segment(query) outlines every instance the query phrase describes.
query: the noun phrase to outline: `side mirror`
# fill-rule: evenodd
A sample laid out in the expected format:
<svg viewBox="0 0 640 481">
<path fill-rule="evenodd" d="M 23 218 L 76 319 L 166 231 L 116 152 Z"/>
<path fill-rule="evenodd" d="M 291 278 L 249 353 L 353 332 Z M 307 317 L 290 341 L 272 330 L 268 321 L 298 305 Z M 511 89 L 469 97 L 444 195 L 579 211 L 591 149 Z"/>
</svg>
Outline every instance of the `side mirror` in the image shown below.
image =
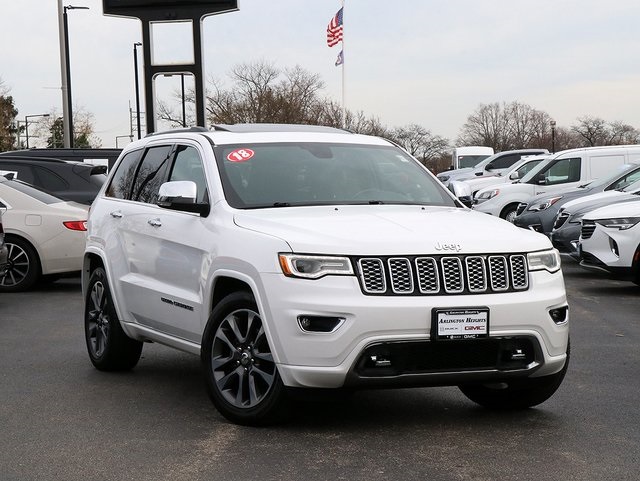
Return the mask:
<svg viewBox="0 0 640 481">
<path fill-rule="evenodd" d="M 194 181 L 173 181 L 162 184 L 159 189 L 157 205 L 163 208 L 174 210 L 197 213 L 203 216 L 209 215 L 210 207 L 208 203 L 196 204 L 197 192 L 197 187 Z"/>
<path fill-rule="evenodd" d="M 545 185 L 546 183 L 546 178 L 544 174 L 540 174 L 537 178 L 537 183 L 541 185 Z"/>
<path fill-rule="evenodd" d="M 471 198 L 471 194 L 472 194 L 470 186 L 467 183 L 459 181 L 454 181 L 450 183 L 449 188 L 454 194 L 457 198 L 467 197 Z"/>
<path fill-rule="evenodd" d="M 516 170 L 516 172 L 514 172 L 509 175 L 509 179 L 512 180 L 518 180 L 519 178 L 519 174 Z"/>
</svg>

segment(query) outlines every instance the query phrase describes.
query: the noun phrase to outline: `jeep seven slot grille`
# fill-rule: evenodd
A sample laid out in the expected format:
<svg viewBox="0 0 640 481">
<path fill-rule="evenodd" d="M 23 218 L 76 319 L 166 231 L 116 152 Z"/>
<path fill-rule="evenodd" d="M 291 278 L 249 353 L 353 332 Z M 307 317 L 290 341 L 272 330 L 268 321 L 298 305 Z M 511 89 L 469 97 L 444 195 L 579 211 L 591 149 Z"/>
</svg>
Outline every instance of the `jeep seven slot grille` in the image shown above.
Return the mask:
<svg viewBox="0 0 640 481">
<path fill-rule="evenodd" d="M 357 258 L 358 276 L 363 293 L 367 295 L 423 295 L 499 293 L 528 290 L 528 273 L 526 257 L 522 254 L 498 255 L 435 256 L 381 257 L 369 257 Z"/>
</svg>

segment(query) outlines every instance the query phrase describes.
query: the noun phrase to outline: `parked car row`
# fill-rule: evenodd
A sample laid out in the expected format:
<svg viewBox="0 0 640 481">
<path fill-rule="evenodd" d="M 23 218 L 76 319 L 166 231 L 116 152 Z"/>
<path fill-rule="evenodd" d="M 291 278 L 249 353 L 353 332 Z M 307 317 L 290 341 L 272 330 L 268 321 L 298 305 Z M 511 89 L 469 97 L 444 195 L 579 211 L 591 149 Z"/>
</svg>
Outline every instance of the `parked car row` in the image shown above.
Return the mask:
<svg viewBox="0 0 640 481">
<path fill-rule="evenodd" d="M 0 292 L 13 292 L 27 290 L 39 281 L 51 281 L 65 275 L 79 273 L 84 246 L 88 208 L 106 179 L 107 166 L 43 156 L 42 148 L 36 155 L 33 151 L 7 152 L 0 154 L 0 209 L 2 216 L 0 227 Z"/>
<path fill-rule="evenodd" d="M 513 173 L 535 157 L 523 158 L 502 176 L 488 177 L 481 179 L 485 187 L 477 190 L 478 180 L 453 181 L 449 187 L 462 200 L 476 210 L 504 218 L 520 227 L 546 234 L 561 254 L 567 254 L 579 261 L 583 267 L 615 277 L 640 283 L 640 228 L 636 227 L 640 219 L 640 145 L 619 146 L 573 149 L 545 156 L 524 177 Z"/>
</svg>

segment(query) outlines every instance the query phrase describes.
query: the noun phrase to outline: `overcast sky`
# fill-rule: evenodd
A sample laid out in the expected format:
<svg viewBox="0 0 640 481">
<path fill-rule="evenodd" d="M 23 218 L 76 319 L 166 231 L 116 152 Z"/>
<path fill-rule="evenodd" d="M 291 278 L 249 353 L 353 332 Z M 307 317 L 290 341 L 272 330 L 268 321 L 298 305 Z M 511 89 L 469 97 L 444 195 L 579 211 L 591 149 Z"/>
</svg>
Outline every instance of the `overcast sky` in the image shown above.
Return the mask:
<svg viewBox="0 0 640 481">
<path fill-rule="evenodd" d="M 640 1 L 636 0 L 377 0 L 345 0 L 345 40 L 346 108 L 379 118 L 389 128 L 415 123 L 454 141 L 466 119 L 482 103 L 518 101 L 547 112 L 562 126 L 569 127 L 578 117 L 592 115 L 609 121 L 620 120 L 640 129 Z M 239 0 L 240 11 L 206 18 L 204 22 L 204 52 L 206 74 L 223 80 L 233 65 L 264 60 L 282 68 L 298 65 L 321 76 L 326 85 L 325 95 L 341 101 L 342 71 L 333 65 L 342 45 L 330 48 L 326 45 L 326 25 L 340 7 L 340 0 Z M 74 0 L 71 4 L 91 8 L 68 12 L 73 104 L 92 113 L 103 148 L 115 146 L 116 136 L 129 135 L 129 105 L 135 109 L 133 43 L 142 40 L 139 20 L 103 16 L 101 0 Z M 19 117 L 53 111 L 62 112 L 57 0 L 0 0 L 3 9 L 0 18 L 0 76 L 19 110 Z M 164 57 L 180 59 L 184 48 L 172 50 L 171 44 L 158 53 Z"/>
</svg>

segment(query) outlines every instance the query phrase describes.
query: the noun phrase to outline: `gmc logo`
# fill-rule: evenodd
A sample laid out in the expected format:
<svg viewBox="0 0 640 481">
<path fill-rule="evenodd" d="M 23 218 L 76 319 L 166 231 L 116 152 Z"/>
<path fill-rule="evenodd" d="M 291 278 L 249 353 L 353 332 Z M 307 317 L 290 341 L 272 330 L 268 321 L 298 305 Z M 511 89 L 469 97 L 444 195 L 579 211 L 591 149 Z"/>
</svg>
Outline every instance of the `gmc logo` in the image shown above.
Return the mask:
<svg viewBox="0 0 640 481">
<path fill-rule="evenodd" d="M 465 330 L 468 331 L 478 331 L 483 330 L 483 327 L 481 326 L 465 326 Z"/>
</svg>

